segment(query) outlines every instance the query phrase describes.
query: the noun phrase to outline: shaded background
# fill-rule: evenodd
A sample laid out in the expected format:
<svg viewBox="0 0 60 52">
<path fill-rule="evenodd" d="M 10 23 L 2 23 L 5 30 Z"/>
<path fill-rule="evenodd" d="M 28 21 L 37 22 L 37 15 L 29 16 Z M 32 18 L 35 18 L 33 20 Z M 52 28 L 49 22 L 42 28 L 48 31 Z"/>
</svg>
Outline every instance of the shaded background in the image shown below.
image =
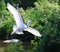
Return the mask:
<svg viewBox="0 0 60 52">
<path fill-rule="evenodd" d="M 35 28 L 35 29 L 39 30 L 39 31 L 42 35 L 41 39 L 40 37 L 38 37 L 34 36 L 33 39 L 32 41 L 32 39 L 28 41 L 30 41 L 29 44 L 30 42 L 33 46 L 32 49 L 30 49 L 31 50 L 34 50 L 32 51 L 31 52 L 35 51 L 33 52 L 60 52 L 60 0 L 0 0 L 0 40 L 8 39 L 7 38 L 7 37 L 12 31 L 13 26 L 15 23 L 15 22 L 11 13 L 7 10 L 6 6 L 7 2 L 11 3 L 13 6 L 17 8 L 18 6 L 18 9 L 23 17 L 26 24 L 29 19 L 30 19 L 34 22 L 31 23 L 31 27 Z M 19 52 L 19 51 L 24 52 L 23 47 L 22 49 L 22 44 L 21 43 L 17 43 L 15 44 L 13 43 L 9 45 L 9 50 L 8 48 L 6 52 L 14 52 L 18 51 Z M 23 38 L 22 38 L 23 40 L 26 36 Z M 27 32 L 26 32 L 26 33 L 30 34 Z M 27 49 L 28 51 L 29 49 Z M 15 39 L 15 36 L 14 37 Z"/>
</svg>

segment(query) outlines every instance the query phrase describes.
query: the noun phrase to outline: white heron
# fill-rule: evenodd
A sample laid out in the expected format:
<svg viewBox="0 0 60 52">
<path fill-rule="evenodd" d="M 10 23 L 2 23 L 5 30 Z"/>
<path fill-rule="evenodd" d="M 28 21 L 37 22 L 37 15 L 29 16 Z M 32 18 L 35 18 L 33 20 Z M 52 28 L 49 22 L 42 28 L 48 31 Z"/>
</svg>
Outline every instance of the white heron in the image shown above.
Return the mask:
<svg viewBox="0 0 60 52">
<path fill-rule="evenodd" d="M 15 34 L 13 33 L 20 34 L 24 34 L 23 31 L 27 31 L 31 33 L 36 36 L 40 37 L 43 36 L 39 33 L 40 32 L 35 29 L 30 27 L 29 28 L 31 21 L 30 19 L 27 24 L 26 26 L 25 23 L 24 23 L 21 15 L 20 12 L 9 3 L 7 3 L 7 9 L 13 14 L 14 18 L 15 22 L 16 20 L 16 25 L 13 26 L 13 32 L 10 34 Z"/>
</svg>

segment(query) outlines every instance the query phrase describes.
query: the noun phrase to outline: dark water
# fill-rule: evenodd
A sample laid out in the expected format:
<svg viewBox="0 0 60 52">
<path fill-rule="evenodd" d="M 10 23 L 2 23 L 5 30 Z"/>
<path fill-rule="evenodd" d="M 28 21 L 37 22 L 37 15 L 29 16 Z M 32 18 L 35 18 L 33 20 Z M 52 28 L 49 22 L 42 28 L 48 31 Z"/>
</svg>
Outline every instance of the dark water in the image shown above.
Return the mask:
<svg viewBox="0 0 60 52">
<path fill-rule="evenodd" d="M 22 43 L 24 51 L 27 52 L 34 52 L 32 49 L 33 47 L 30 42 L 24 42 Z M 2 43 L 4 42 L 0 41 L 0 52 L 6 52 L 9 47 L 10 44 L 13 44 L 11 43 L 6 44 L 8 43 Z M 8 50 L 8 52 L 9 52 L 9 51 Z"/>
<path fill-rule="evenodd" d="M 0 52 L 5 52 L 5 50 L 7 49 L 7 45 L 9 44 L 3 43 L 1 40 L 0 43 Z"/>
</svg>

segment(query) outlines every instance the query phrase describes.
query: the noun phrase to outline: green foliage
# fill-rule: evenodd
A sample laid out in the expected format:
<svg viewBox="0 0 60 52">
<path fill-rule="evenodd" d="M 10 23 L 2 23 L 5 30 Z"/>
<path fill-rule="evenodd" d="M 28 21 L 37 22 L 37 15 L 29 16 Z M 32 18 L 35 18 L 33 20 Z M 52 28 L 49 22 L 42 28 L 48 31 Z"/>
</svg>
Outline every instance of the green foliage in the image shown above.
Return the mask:
<svg viewBox="0 0 60 52">
<path fill-rule="evenodd" d="M 58 25 L 60 23 L 60 12 L 59 12 L 60 11 L 60 5 L 58 5 L 58 3 L 54 1 L 54 2 L 51 2 L 47 0 L 39 0 L 33 4 L 35 4 L 35 8 L 29 8 L 26 11 L 23 11 L 23 9 L 22 10 L 20 9 L 22 12 L 23 17 L 25 17 L 24 19 L 26 19 L 25 22 L 27 22 L 27 20 L 31 19 L 33 21 L 31 25 L 31 27 L 33 27 L 39 30 L 43 37 L 39 39 L 38 39 L 37 36 L 35 40 L 38 39 L 37 42 L 39 46 L 38 47 L 37 49 L 36 52 L 38 51 L 38 52 L 49 52 L 49 50 L 51 50 L 50 52 L 52 52 L 52 48 L 54 46 L 58 47 L 56 49 L 57 51 L 59 51 L 59 46 L 60 46 L 60 43 L 59 43 L 60 42 L 59 40 L 60 40 L 60 38 L 59 39 L 60 35 L 59 34 L 60 34 L 60 27 L 59 27 L 60 25 Z M 45 47 L 48 47 L 45 49 Z M 56 48 L 53 48 L 53 50 Z M 51 46 L 51 49 L 50 46 Z M 40 39 L 42 39 L 40 40 Z M 55 44 L 56 43 L 56 44 Z M 39 51 L 38 50 L 39 50 Z"/>
<path fill-rule="evenodd" d="M 20 43 L 12 43 L 8 45 L 6 52 L 24 52 L 22 45 L 21 47 L 22 43 L 18 42 Z"/>
<path fill-rule="evenodd" d="M 11 13 L 7 11 L 5 2 L 3 1 L 5 0 L 1 0 L 0 5 L 1 3 L 0 12 L 0 36 L 1 34 L 0 39 L 2 39 L 6 38 L 7 34 L 9 34 L 12 30 L 12 26 L 13 28 L 14 21 L 11 14 L 9 14 Z M 13 23 L 12 24 L 12 22 L 13 22 Z M 10 24 L 11 24 L 11 25 L 10 26 Z"/>
<path fill-rule="evenodd" d="M 43 21 L 43 25 L 41 24 L 43 26 L 42 35 L 43 35 L 43 37 L 42 40 L 40 41 L 40 46 L 36 49 L 39 50 L 38 52 L 52 52 L 52 50 L 54 51 L 55 48 L 52 49 L 53 46 L 56 46 L 57 48 L 56 48 L 57 51 L 59 51 L 59 47 L 57 47 L 59 45 L 60 46 L 59 40 L 60 40 L 59 37 L 60 37 L 60 35 L 59 35 L 59 29 L 57 27 L 58 22 L 57 21 L 58 21 L 58 19 L 60 19 L 60 14 L 59 13 L 60 6 L 57 3 L 51 3 L 50 2 L 45 0 L 45 2 L 43 1 L 41 2 L 41 1 L 40 2 L 37 2 L 35 4 L 36 5 L 36 8 L 38 11 L 41 11 L 41 15 L 40 16 L 42 18 Z M 48 47 L 45 49 L 45 47 Z M 42 21 L 40 23 L 42 23 Z M 41 42 L 43 40 L 43 42 Z M 51 51 L 49 51 L 50 49 Z M 57 43 L 55 44 L 55 43 Z M 41 19 L 40 19 L 41 20 Z M 57 39 L 58 39 L 58 40 Z M 52 45 L 52 46 L 51 45 Z M 51 46 L 51 47 L 50 46 Z"/>
<path fill-rule="evenodd" d="M 36 46 L 35 52 L 52 52 L 53 49 L 53 52 L 56 47 L 57 52 L 59 52 L 59 47 L 60 49 L 59 45 L 60 47 L 60 7 L 59 3 L 60 1 L 58 0 L 52 0 L 54 1 L 50 0 L 36 0 L 38 1 L 34 2 L 35 7 L 30 7 L 32 8 L 28 7 L 27 8 L 25 11 L 22 6 L 22 8 L 19 8 L 19 10 L 25 21 L 26 24 L 27 22 L 27 21 L 31 19 L 32 20 L 31 27 L 36 28 L 38 31 L 39 29 L 39 31 L 42 35 L 42 37 L 41 38 L 37 37 L 35 37 L 34 41 L 36 41 L 31 43 L 35 45 L 33 46 Z M 13 21 L 13 17 L 8 11 L 7 9 L 6 11 L 6 5 L 4 1 L 2 0 L 0 3 L 2 4 L 0 8 L 0 12 L 1 10 L 0 15 L 0 19 L 1 17 L 0 22 L 0 33 L 1 33 L 6 34 L 5 33 L 8 34 L 12 31 L 12 28 L 15 23 L 14 19 Z M 10 47 L 12 50 L 12 51 L 9 52 L 15 52 L 16 50 L 16 49 L 19 50 L 20 51 L 19 47 L 18 49 L 17 48 L 17 46 L 12 44 L 13 48 L 13 50 L 12 47 Z M 14 2 L 10 2 L 14 4 L 16 3 Z M 2 30 L 2 29 L 5 30 L 4 33 L 2 33 L 4 32 Z M 17 44 L 17 45 L 21 46 L 18 44 Z M 14 0 L 10 0 L 12 1 Z M 26 6 L 25 4 L 24 6 Z"/>
</svg>

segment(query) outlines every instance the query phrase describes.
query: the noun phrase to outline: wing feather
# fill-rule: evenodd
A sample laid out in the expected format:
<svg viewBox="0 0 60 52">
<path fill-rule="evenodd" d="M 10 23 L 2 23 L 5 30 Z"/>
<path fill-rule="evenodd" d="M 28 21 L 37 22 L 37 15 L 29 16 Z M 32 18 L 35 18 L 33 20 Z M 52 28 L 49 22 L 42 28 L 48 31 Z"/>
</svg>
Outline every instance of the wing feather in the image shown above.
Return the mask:
<svg viewBox="0 0 60 52">
<path fill-rule="evenodd" d="M 7 9 L 12 13 L 16 22 L 16 25 L 19 26 L 23 24 L 23 20 L 21 16 L 19 11 L 12 6 L 12 5 L 8 3 L 7 5 Z"/>
<path fill-rule="evenodd" d="M 28 29 L 24 29 L 24 30 L 29 32 L 36 36 L 40 37 L 43 36 L 39 33 L 40 32 L 35 29 L 30 27 L 26 28 Z"/>
</svg>

